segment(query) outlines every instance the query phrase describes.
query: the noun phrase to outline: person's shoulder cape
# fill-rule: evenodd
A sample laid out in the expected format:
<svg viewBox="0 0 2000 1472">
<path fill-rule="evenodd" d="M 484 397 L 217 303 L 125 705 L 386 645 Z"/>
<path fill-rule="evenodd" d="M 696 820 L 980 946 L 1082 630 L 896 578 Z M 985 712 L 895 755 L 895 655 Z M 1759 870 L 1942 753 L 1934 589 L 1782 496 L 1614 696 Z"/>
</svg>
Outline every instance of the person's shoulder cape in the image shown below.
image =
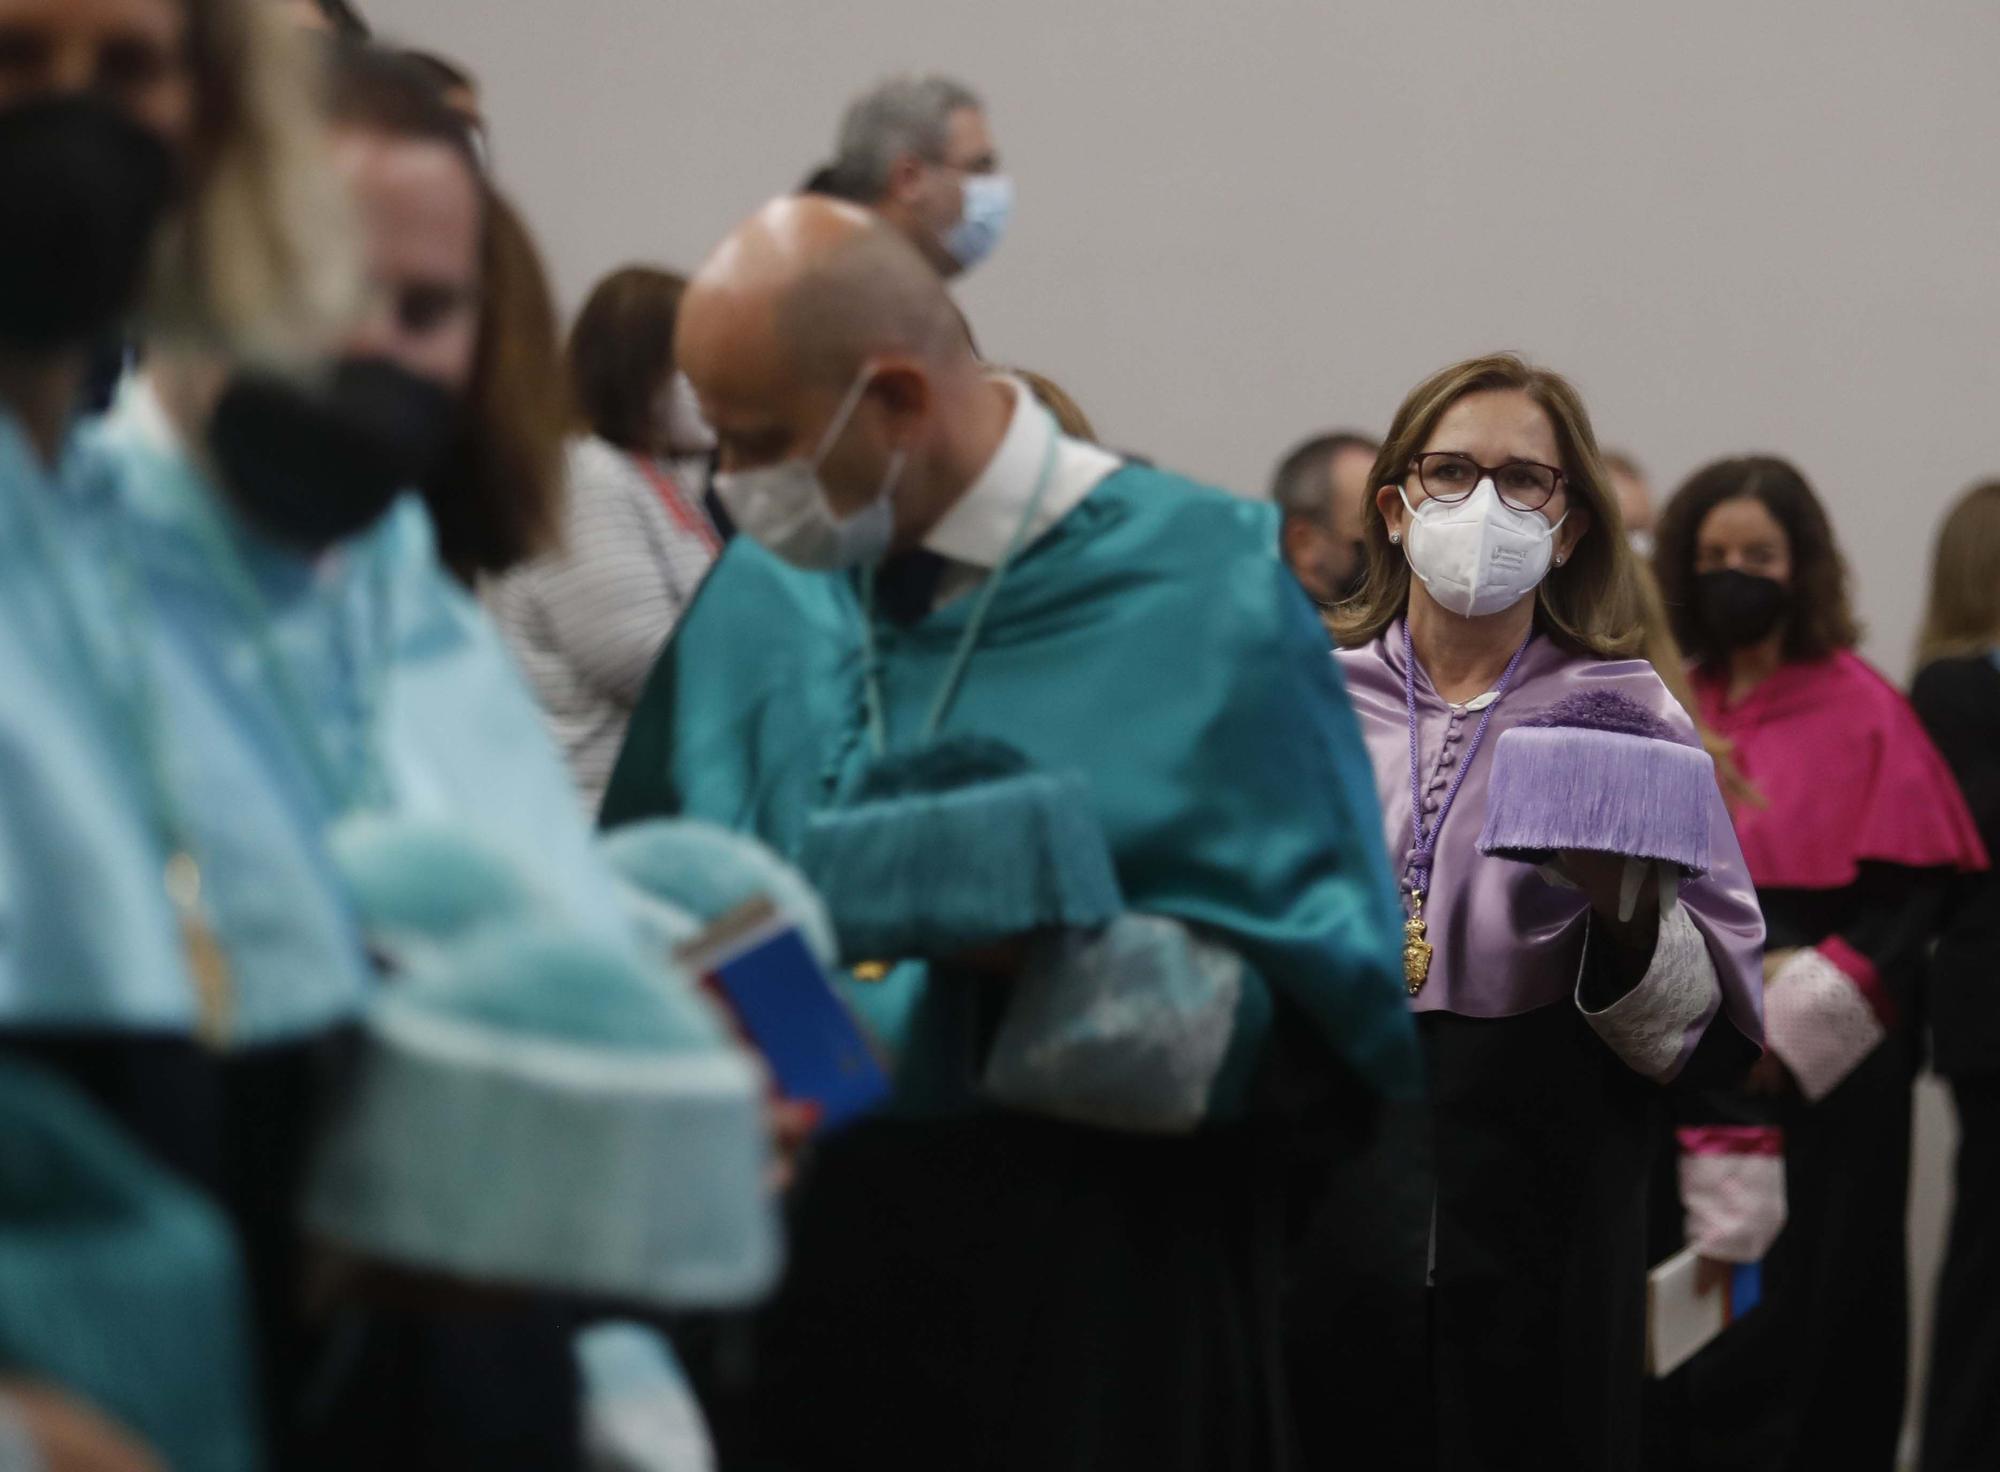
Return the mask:
<svg viewBox="0 0 2000 1472">
<path fill-rule="evenodd" d="M 1105 828 L 1129 906 L 1198 925 L 1233 946 L 1279 994 L 1291 998 L 1362 1078 L 1386 1091 L 1412 1083 L 1417 1057 L 1399 980 L 1400 917 L 1390 885 L 1369 766 L 1318 619 L 1278 556 L 1274 512 L 1144 467 L 1115 472 L 1016 562 L 993 602 L 963 687 L 940 734 L 975 733 L 1012 743 L 1043 768 L 1081 773 Z M 851 577 L 794 570 L 739 536 L 674 633 L 636 713 L 603 806 L 604 824 L 681 812 L 749 831 L 794 857 L 809 813 L 839 801 L 868 759 L 859 606 Z M 912 742 L 976 600 L 960 598 L 908 629 L 877 627 L 892 747 Z"/>
</svg>

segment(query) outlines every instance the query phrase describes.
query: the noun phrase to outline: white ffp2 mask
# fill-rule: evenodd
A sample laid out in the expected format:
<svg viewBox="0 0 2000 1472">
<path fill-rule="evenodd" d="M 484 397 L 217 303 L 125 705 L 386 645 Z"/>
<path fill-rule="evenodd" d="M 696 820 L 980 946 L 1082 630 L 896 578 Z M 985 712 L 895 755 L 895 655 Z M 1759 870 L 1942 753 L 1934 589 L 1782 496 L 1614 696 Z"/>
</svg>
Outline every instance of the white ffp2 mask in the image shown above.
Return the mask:
<svg viewBox="0 0 2000 1472">
<path fill-rule="evenodd" d="M 1407 559 L 1436 602 L 1462 617 L 1479 617 L 1503 611 L 1534 592 L 1549 572 L 1557 523 L 1552 525 L 1539 511 L 1523 511 L 1505 504 L 1490 477 L 1483 477 L 1467 499 L 1450 504 L 1430 499 L 1411 509 L 1406 492 L 1399 490 L 1409 517 L 1404 537 Z"/>
<path fill-rule="evenodd" d="M 892 544 L 894 532 L 893 494 L 907 459 L 900 448 L 893 454 L 874 499 L 858 511 L 844 518 L 835 516 L 817 472 L 854 413 L 867 386 L 869 369 L 864 365 L 812 455 L 746 471 L 716 473 L 711 484 L 733 520 L 745 534 L 785 561 L 807 570 L 832 571 L 880 562 Z"/>
</svg>

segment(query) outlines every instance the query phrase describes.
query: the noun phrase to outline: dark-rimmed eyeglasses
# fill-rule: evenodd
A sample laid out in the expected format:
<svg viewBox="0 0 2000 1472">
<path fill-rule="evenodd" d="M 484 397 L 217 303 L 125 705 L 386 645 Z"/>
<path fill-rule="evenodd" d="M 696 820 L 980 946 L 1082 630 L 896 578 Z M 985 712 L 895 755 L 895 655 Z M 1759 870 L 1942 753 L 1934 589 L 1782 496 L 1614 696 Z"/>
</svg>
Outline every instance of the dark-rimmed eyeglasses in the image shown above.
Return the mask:
<svg viewBox="0 0 2000 1472">
<path fill-rule="evenodd" d="M 1537 511 L 1545 507 L 1566 479 L 1560 469 L 1530 460 L 1513 460 L 1496 467 L 1485 466 L 1463 453 L 1443 451 L 1417 455 L 1412 463 L 1427 498 L 1448 504 L 1463 501 L 1472 494 L 1482 479 L 1490 476 L 1502 502 L 1521 511 Z"/>
</svg>

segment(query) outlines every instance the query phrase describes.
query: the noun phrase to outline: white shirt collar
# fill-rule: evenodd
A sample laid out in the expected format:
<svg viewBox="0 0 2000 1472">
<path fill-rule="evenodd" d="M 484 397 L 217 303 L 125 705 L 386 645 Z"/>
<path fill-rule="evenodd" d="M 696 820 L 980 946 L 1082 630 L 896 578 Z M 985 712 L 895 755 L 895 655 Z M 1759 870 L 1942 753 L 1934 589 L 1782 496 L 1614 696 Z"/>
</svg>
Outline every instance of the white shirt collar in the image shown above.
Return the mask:
<svg viewBox="0 0 2000 1472">
<path fill-rule="evenodd" d="M 1030 544 L 1072 511 L 1104 478 L 1121 466 L 1119 459 L 1098 447 L 1061 436 L 1051 416 L 1020 381 L 1002 374 L 994 377 L 1015 395 L 1007 432 L 981 474 L 923 540 L 924 547 L 951 561 L 990 571 L 1000 563 L 1021 524 L 1040 477 L 1051 434 L 1057 435 L 1056 462 L 1022 546 Z"/>
</svg>

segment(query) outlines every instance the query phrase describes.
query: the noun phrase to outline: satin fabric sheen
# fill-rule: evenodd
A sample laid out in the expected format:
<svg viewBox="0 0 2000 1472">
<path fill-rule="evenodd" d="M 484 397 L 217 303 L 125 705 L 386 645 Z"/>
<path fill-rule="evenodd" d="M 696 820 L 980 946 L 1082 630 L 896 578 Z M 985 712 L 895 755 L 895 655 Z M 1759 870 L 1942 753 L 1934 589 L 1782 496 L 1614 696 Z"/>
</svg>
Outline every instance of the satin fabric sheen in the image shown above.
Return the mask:
<svg viewBox="0 0 2000 1472">
<path fill-rule="evenodd" d="M 1013 743 L 1042 768 L 1082 773 L 1107 834 L 1129 907 L 1198 925 L 1240 954 L 1263 981 L 1293 1001 L 1372 1088 L 1400 1094 L 1416 1086 L 1417 1052 L 1400 993 L 1400 920 L 1390 891 L 1366 758 L 1309 603 L 1276 556 L 1274 513 L 1147 468 L 1123 467 L 1018 558 L 1002 585 L 942 736 L 971 732 Z M 606 824 L 677 811 L 748 831 L 795 858 L 808 815 L 849 792 L 867 760 L 858 603 L 849 577 L 796 571 L 742 537 L 732 544 L 675 634 L 637 711 L 603 810 Z M 882 621 L 876 630 L 891 751 L 913 743 L 969 616 L 970 597 L 946 604 L 906 629 Z M 950 1001 L 932 997 L 922 968 L 902 967 L 899 1025 L 935 1044 L 905 1052 L 934 1058 L 954 1052 Z M 864 1003 L 879 1026 L 890 1009 Z"/>
<path fill-rule="evenodd" d="M 1974 873 L 1987 867 L 1986 851 L 1953 776 L 1902 695 L 1860 658 L 1843 650 L 1822 661 L 1785 664 L 1734 706 L 1726 703 L 1727 680 L 1719 671 L 1697 670 L 1693 678 L 1696 696 L 1709 727 L 1733 743 L 1738 764 L 1767 805 L 1742 807 L 1732 815 L 1749 870 L 1759 888 L 1833 890 L 1854 883 L 1863 860 Z"/>
<path fill-rule="evenodd" d="M 1539 632 L 1523 657 L 1513 686 L 1499 704 L 1438 841 L 1424 915 L 1435 951 L 1428 980 L 1411 1005 L 1419 1012 L 1439 1011 L 1480 1018 L 1509 1017 L 1569 999 L 1577 984 L 1587 927 L 1588 903 L 1580 893 L 1551 885 L 1530 865 L 1481 855 L 1475 847 L 1484 819 L 1493 756 L 1502 734 L 1582 689 L 1612 689 L 1664 720 L 1690 745 L 1696 740 L 1693 724 L 1646 661 L 1575 657 Z M 1682 887 L 1681 900 L 1710 947 L 1729 1019 L 1751 1042 L 1762 1043 L 1761 914 L 1718 789 L 1711 812 L 1712 871 Z M 1375 643 L 1337 653 L 1374 764 L 1392 864 L 1400 882 L 1413 850 L 1408 717 L 1405 694 L 1401 621 Z M 1418 667 L 1416 696 L 1426 821 L 1430 821 L 1478 725 L 1478 712 L 1454 715 Z"/>
</svg>

